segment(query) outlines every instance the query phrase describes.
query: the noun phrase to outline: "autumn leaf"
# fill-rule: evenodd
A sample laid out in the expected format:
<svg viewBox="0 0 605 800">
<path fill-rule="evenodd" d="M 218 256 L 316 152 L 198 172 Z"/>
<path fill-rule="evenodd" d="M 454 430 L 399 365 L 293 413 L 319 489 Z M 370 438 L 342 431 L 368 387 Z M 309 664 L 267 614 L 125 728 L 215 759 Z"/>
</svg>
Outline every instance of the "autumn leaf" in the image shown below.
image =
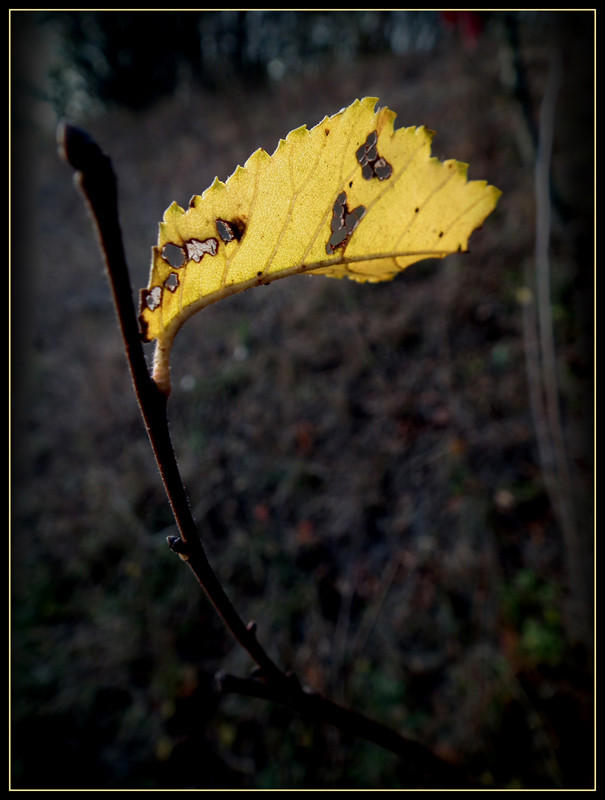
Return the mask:
<svg viewBox="0 0 605 800">
<path fill-rule="evenodd" d="M 373 282 L 388 280 L 416 261 L 467 251 L 469 236 L 493 212 L 501 192 L 484 181 L 467 181 L 467 164 L 452 160 L 441 162 L 430 155 L 433 132 L 423 126 L 394 129 L 395 113 L 387 108 L 376 109 L 377 98 L 364 98 L 310 129 L 299 127 L 282 139 L 271 157 L 260 148 L 224 182 L 216 180 L 201 196 L 193 196 L 186 211 L 173 202 L 160 225 L 158 244 L 153 249 L 149 286 L 141 292 L 140 327 L 144 341 L 157 340 L 153 378 L 164 393 L 170 392 L 169 359 L 173 340 L 184 321 L 202 308 L 232 294 L 291 275 L 305 273 Z"/>
</svg>

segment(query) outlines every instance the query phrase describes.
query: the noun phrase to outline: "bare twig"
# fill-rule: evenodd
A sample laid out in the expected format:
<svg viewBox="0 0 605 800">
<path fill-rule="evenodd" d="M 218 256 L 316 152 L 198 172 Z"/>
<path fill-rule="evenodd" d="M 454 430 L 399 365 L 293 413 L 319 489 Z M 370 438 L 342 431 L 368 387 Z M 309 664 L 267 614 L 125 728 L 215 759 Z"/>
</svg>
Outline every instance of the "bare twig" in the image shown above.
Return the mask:
<svg viewBox="0 0 605 800">
<path fill-rule="evenodd" d="M 543 477 L 548 494 L 562 533 L 566 551 L 570 593 L 568 621 L 568 631 L 572 640 L 590 644 L 590 612 L 591 600 L 586 596 L 588 587 L 584 567 L 585 558 L 575 518 L 573 482 L 561 418 L 557 363 L 552 314 L 550 248 L 552 206 L 551 166 L 556 104 L 562 76 L 561 53 L 554 47 L 552 51 L 545 91 L 540 110 L 534 181 L 536 213 L 534 272 L 532 277 L 529 261 L 526 265 L 526 280 L 528 288 L 533 284 L 531 293 L 536 301 L 524 303 L 524 325 L 530 398 Z"/>
<path fill-rule="evenodd" d="M 58 133 L 64 157 L 76 171 L 76 180 L 88 203 L 99 235 L 109 277 L 135 391 L 164 485 L 173 511 L 180 537 L 170 537 L 169 544 L 189 565 L 201 585 L 237 640 L 250 654 L 256 663 L 279 685 L 283 674 L 259 645 L 253 630 L 244 624 L 232 606 L 208 561 L 191 512 L 187 495 L 181 478 L 170 435 L 167 416 L 167 397 L 159 391 L 150 376 L 141 343 L 119 223 L 117 203 L 117 184 L 111 163 L 98 146 L 86 133 L 70 125 L 63 124 Z"/>
<path fill-rule="evenodd" d="M 361 621 L 351 648 L 353 654 L 364 652 L 367 642 L 378 619 L 389 592 L 393 584 L 401 566 L 401 558 L 396 558 L 390 562 L 384 570 L 380 584 L 380 591 L 376 594 Z"/>
<path fill-rule="evenodd" d="M 338 728 L 350 737 L 358 736 L 400 756 L 405 749 L 405 767 L 408 779 L 425 788 L 447 787 L 452 788 L 461 788 L 469 785 L 460 771 L 446 763 L 434 755 L 425 747 L 410 739 L 405 739 L 395 732 L 381 724 L 371 720 L 363 715 L 332 702 L 314 692 L 299 692 L 294 701 L 291 695 L 281 696 L 264 683 L 253 678 L 245 679 L 227 674 L 219 674 L 218 681 L 222 693 L 235 693 L 262 698 L 285 705 L 296 710 L 300 715 L 312 721 L 330 724 Z"/>
<path fill-rule="evenodd" d="M 273 662 L 257 639 L 255 623 L 245 624 L 232 605 L 209 562 L 195 524 L 170 437 L 167 415 L 167 396 L 159 390 L 150 375 L 142 347 L 119 223 L 117 197 L 117 181 L 110 161 L 87 133 L 69 124 L 61 124 L 58 133 L 61 154 L 76 172 L 76 180 L 88 204 L 99 236 L 116 308 L 135 391 L 155 457 L 174 516 L 180 537 L 169 537 L 168 544 L 188 565 L 234 637 L 259 667 L 254 678 L 244 679 L 227 676 L 220 681 L 221 690 L 257 696 L 282 704 L 316 721 L 331 724 L 350 734 L 364 738 L 398 754 L 421 783 L 436 786 L 463 786 L 458 770 L 441 761 L 423 746 L 356 712 L 345 709 L 318 694 L 306 692 L 296 678 L 285 673 Z"/>
</svg>

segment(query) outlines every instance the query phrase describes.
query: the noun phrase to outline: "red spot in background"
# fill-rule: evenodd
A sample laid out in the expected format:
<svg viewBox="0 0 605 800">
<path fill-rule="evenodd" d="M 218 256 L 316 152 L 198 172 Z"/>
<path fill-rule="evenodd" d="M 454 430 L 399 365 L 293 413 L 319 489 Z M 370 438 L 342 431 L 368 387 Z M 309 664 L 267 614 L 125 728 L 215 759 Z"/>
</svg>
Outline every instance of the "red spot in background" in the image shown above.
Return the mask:
<svg viewBox="0 0 605 800">
<path fill-rule="evenodd" d="M 453 11 L 441 11 L 440 15 L 446 26 L 457 31 L 466 49 L 473 51 L 476 49 L 480 36 L 484 28 L 484 21 L 481 13 L 473 10 L 459 11 Z"/>
<path fill-rule="evenodd" d="M 315 545 L 319 540 L 314 524 L 311 520 L 305 519 L 300 521 L 296 529 L 295 535 L 299 545 Z"/>
<path fill-rule="evenodd" d="M 270 515 L 270 510 L 268 506 L 264 504 L 260 503 L 255 505 L 253 509 L 253 515 L 255 520 L 260 523 L 265 524 L 269 521 Z"/>
<path fill-rule="evenodd" d="M 316 428 L 314 424 L 306 419 L 297 423 L 294 430 L 294 439 L 296 448 L 299 453 L 304 456 L 308 456 L 314 451 L 316 444 Z"/>
</svg>

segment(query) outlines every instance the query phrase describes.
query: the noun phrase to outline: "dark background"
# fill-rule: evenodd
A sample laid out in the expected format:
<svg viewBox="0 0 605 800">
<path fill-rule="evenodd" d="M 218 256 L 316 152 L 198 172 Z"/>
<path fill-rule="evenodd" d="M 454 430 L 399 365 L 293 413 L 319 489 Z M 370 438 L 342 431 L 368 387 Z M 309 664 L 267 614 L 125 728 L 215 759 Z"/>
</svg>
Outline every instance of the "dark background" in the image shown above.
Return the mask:
<svg viewBox="0 0 605 800">
<path fill-rule="evenodd" d="M 164 543 L 174 528 L 132 391 L 95 235 L 69 169 L 56 156 L 55 125 L 63 117 L 86 127 L 111 157 L 119 178 L 122 224 L 134 287 L 145 287 L 158 222 L 173 199 L 183 206 L 218 176 L 224 180 L 260 146 L 272 153 L 280 137 L 304 122 L 311 126 L 360 97 L 375 96 L 398 113 L 398 125 L 425 125 L 437 131 L 434 154 L 470 163 L 470 179 L 486 179 L 504 192 L 497 210 L 471 239 L 471 253 L 414 265 L 392 283 L 367 286 L 300 276 L 226 300 L 188 322 L 176 340 L 169 411 L 174 441 L 197 521 L 220 578 L 244 619 L 256 619 L 260 638 L 278 662 L 310 686 L 397 729 L 471 772 L 485 788 L 591 788 L 593 784 L 593 380 L 594 20 L 592 12 L 11 12 L 11 573 L 11 781 L 16 789 L 399 788 L 408 786 L 405 765 L 377 748 L 307 722 L 263 701 L 216 695 L 213 676 L 221 669 L 245 676 L 251 664 L 229 637 L 190 574 Z M 541 107 L 553 52 L 563 60 L 554 127 L 548 302 L 537 295 L 535 166 Z M 554 331 L 555 367 L 535 356 L 546 329 Z M 561 431 L 535 399 L 542 394 L 560 410 Z"/>
</svg>

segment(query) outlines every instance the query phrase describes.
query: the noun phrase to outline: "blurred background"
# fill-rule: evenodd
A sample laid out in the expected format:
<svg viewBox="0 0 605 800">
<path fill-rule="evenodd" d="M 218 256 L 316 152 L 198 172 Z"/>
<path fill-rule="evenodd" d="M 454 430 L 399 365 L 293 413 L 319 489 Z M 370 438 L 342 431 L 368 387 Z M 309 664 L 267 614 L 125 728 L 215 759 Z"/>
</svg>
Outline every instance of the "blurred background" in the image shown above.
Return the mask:
<svg viewBox="0 0 605 800">
<path fill-rule="evenodd" d="M 435 130 L 434 155 L 468 162 L 470 179 L 486 179 L 504 192 L 498 208 L 471 240 L 470 253 L 414 265 L 392 283 L 372 286 L 301 276 L 226 300 L 189 321 L 176 339 L 169 411 L 175 448 L 210 558 L 242 618 L 257 620 L 259 637 L 277 662 L 312 687 L 399 730 L 464 768 L 485 788 L 591 788 L 593 784 L 593 598 L 594 18 L 592 12 L 367 11 L 12 11 L 11 22 L 11 630 L 11 787 L 21 789 L 394 789 L 408 786 L 405 765 L 379 748 L 307 722 L 258 699 L 217 696 L 214 677 L 219 669 L 245 676 L 252 664 L 230 638 L 187 569 L 165 546 L 174 526 L 133 394 L 95 234 L 69 169 L 56 155 L 55 128 L 62 117 L 86 128 L 112 159 L 119 181 L 122 225 L 134 288 L 145 287 L 158 223 L 173 199 L 183 206 L 217 177 L 225 179 L 260 146 L 272 154 L 279 139 L 304 122 L 310 127 L 365 95 L 397 111 L 399 126 L 424 125 Z M 549 247 L 541 234 L 544 211 L 552 217 Z M 550 166 L 551 194 L 540 179 L 542 165 Z"/>
</svg>

